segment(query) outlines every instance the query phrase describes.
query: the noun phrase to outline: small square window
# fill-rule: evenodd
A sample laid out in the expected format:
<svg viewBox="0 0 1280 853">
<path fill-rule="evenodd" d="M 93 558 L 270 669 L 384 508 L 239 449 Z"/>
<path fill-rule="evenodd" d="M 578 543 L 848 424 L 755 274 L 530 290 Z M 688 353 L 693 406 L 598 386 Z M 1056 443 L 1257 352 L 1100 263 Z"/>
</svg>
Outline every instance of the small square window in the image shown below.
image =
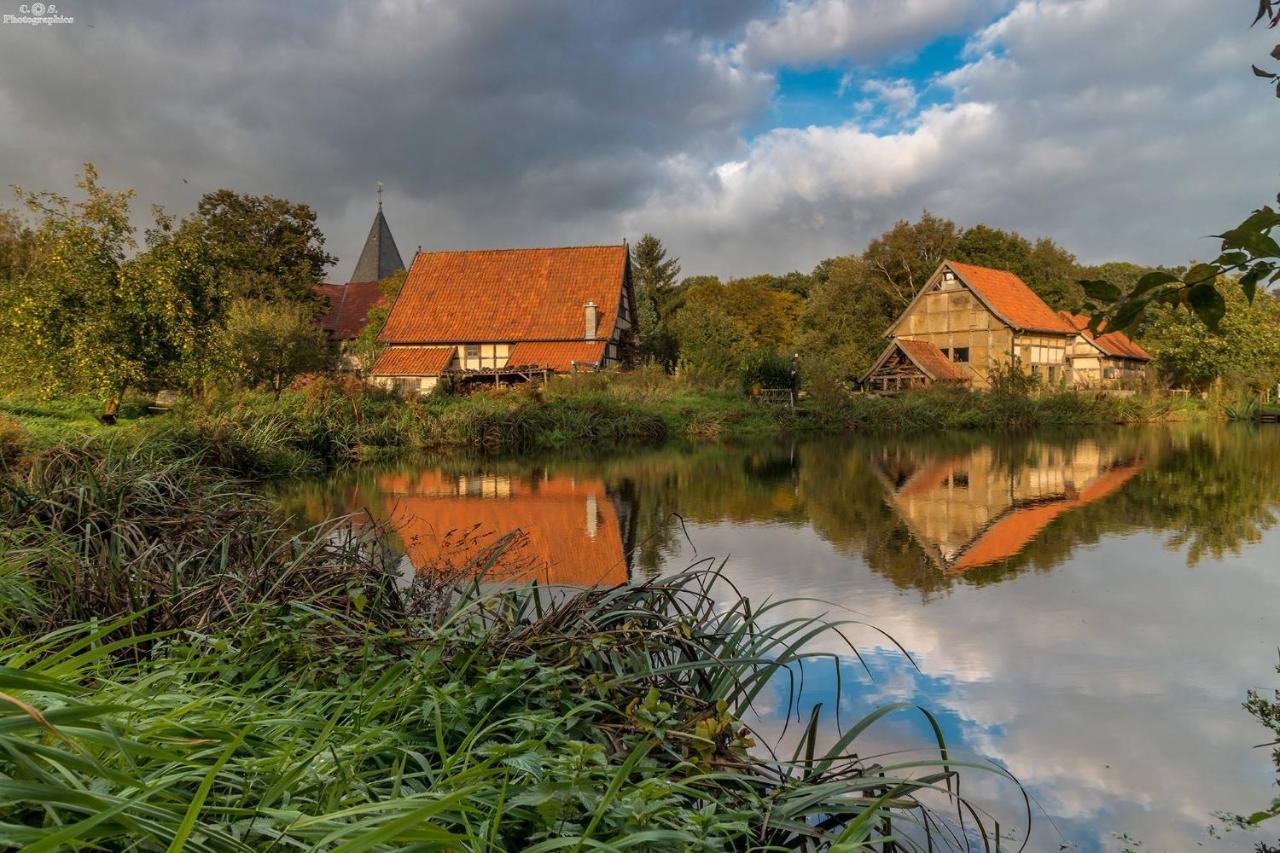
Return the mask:
<svg viewBox="0 0 1280 853">
<path fill-rule="evenodd" d="M 480 358 L 480 346 L 477 344 L 470 344 L 465 346 L 465 354 L 467 358 Z"/>
<path fill-rule="evenodd" d="M 970 359 L 970 351 L 968 347 L 958 347 L 951 350 L 951 360 L 956 363 L 969 363 Z"/>
</svg>

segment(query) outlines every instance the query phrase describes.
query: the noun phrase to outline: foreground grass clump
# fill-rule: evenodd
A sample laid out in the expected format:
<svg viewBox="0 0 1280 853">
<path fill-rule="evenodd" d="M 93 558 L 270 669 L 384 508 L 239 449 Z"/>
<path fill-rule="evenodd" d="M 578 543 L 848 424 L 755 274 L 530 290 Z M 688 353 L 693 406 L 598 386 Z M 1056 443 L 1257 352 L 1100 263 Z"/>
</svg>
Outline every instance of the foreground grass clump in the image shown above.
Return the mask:
<svg viewBox="0 0 1280 853">
<path fill-rule="evenodd" d="M 856 759 L 858 738 L 886 709 L 855 725 L 825 753 L 816 748 L 816 714 L 794 755 L 776 756 L 753 746 L 746 720 L 752 703 L 807 657 L 805 642 L 832 627 L 806 620 L 770 622 L 774 606 L 752 607 L 704 569 L 638 587 L 555 595 L 535 589 L 488 589 L 476 580 L 503 557 L 503 539 L 469 565 L 432 567 L 411 581 L 398 575 L 376 530 L 357 537 L 340 524 L 291 535 L 261 500 L 189 459 L 185 464 L 62 449 L 43 456 L 7 485 L 0 550 L 0 845 L 37 849 L 246 850 L 558 849 L 577 846 L 661 849 L 855 849 L 893 837 L 905 848 L 963 846 L 965 829 L 918 802 L 926 790 L 955 805 L 955 772 L 939 739 L 934 757 L 882 765 Z"/>
</svg>

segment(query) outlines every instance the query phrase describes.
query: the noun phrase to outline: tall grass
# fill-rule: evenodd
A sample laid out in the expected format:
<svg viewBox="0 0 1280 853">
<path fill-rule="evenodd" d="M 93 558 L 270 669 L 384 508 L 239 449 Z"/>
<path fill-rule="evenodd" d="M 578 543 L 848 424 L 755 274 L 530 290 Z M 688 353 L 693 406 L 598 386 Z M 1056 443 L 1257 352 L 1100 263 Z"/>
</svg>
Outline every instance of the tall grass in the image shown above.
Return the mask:
<svg viewBox="0 0 1280 853">
<path fill-rule="evenodd" d="M 752 605 L 708 567 L 640 586 L 555 595 L 534 588 L 498 589 L 481 581 L 501 555 L 501 544 L 440 582 L 403 579 L 378 548 L 379 531 L 344 540 L 331 527 L 293 536 L 235 483 L 198 465 L 59 450 L 7 485 L 0 551 L 0 606 L 7 615 L 0 641 L 0 846 L 29 849 L 238 850 L 571 849 L 852 849 L 895 842 L 902 849 L 960 848 L 998 832 L 954 792 L 960 765 L 938 736 L 931 756 L 882 764 L 857 758 L 859 741 L 889 707 L 851 726 L 828 750 L 818 750 L 816 713 L 790 755 L 774 755 L 759 746 L 745 721 L 754 703 L 789 677 L 813 639 L 840 627 L 776 615 L 783 603 Z M 954 810 L 925 807 L 929 797 Z"/>
</svg>

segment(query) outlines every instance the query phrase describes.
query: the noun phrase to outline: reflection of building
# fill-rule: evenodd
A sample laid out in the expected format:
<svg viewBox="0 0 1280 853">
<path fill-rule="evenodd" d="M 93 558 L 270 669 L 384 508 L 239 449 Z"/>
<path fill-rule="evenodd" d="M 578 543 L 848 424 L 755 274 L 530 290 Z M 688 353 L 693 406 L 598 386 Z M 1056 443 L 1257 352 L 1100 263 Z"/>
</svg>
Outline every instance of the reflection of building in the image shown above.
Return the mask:
<svg viewBox="0 0 1280 853">
<path fill-rule="evenodd" d="M 1141 470 L 1143 462 L 1120 457 L 1093 442 L 1083 442 L 1069 449 L 1044 445 L 1018 465 L 998 458 L 995 448 L 987 446 L 963 455 L 941 458 L 920 457 L 908 451 L 885 450 L 874 460 L 885 485 L 889 502 L 933 563 L 946 572 L 960 572 L 1009 559 L 1025 549 L 1053 520 L 1067 512 L 1110 495 Z"/>
<path fill-rule="evenodd" d="M 628 582 L 630 546 L 634 533 L 634 515 L 626 501 L 608 491 L 601 480 L 542 474 L 524 477 L 502 475 L 450 476 L 435 469 L 415 475 L 386 475 L 378 479 L 378 490 L 386 517 L 395 528 L 413 564 L 421 570 L 436 567 L 458 569 L 482 553 L 498 538 L 517 529 L 524 533 L 517 544 L 490 570 L 490 580 L 517 583 L 533 580 L 546 584 L 587 587 L 619 585 Z"/>
</svg>

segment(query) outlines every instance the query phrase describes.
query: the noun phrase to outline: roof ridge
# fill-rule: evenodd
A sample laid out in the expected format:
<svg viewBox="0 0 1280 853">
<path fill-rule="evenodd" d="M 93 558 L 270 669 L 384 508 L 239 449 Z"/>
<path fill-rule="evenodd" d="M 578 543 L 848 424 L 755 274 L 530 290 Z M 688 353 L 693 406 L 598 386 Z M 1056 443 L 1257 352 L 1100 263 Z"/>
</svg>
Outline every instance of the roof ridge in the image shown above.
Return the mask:
<svg viewBox="0 0 1280 853">
<path fill-rule="evenodd" d="M 478 253 L 516 252 L 523 251 L 546 251 L 572 249 L 625 248 L 627 243 L 617 244 L 593 244 L 575 245 L 508 247 L 486 248 L 443 250 L 426 250 L 416 253 L 423 255 Z"/>
</svg>

